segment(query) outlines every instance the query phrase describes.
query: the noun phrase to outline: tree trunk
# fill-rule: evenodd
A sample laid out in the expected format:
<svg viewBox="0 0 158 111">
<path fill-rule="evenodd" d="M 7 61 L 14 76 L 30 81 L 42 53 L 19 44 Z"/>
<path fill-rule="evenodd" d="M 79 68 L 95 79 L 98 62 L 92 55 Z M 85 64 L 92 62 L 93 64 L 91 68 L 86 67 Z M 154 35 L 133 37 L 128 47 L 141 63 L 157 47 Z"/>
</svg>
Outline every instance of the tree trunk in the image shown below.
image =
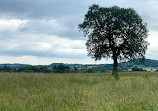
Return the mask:
<svg viewBox="0 0 158 111">
<path fill-rule="evenodd" d="M 117 56 L 115 56 L 113 57 L 114 63 L 112 75 L 114 75 L 118 73 L 117 68 L 118 63 L 117 62 Z"/>
</svg>

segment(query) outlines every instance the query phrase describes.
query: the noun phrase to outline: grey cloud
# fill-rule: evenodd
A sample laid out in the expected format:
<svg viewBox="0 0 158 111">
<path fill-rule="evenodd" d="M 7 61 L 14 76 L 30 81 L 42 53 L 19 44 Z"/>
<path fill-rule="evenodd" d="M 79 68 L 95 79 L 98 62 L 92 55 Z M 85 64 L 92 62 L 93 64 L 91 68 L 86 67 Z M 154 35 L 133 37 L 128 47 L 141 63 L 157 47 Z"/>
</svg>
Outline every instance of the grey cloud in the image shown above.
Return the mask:
<svg viewBox="0 0 158 111">
<path fill-rule="evenodd" d="M 82 37 L 82 33 L 79 32 L 77 28 L 77 27 L 84 15 L 87 10 L 86 9 L 88 8 L 86 4 L 84 2 L 75 0 L 11 0 L 13 1 L 7 0 L 1 0 L 0 9 L 0 14 L 1 14 L 0 18 L 2 18 L 7 19 L 5 18 L 12 19 L 22 19 L 31 21 L 26 24 L 19 27 L 19 30 L 28 33 L 37 33 L 53 35 L 74 39 L 85 39 L 83 38 Z M 56 20 L 61 26 L 61 24 L 63 29 L 60 27 L 55 27 L 54 29 L 54 24 L 50 23 L 49 20 L 52 19 L 52 18 Z M 41 21 L 46 19 L 45 23 Z M 67 28 L 67 30 L 63 30 L 66 28 Z M 49 21 L 47 22 L 46 22 L 47 20 Z"/>
<path fill-rule="evenodd" d="M 157 19 L 154 19 L 155 17 L 152 15 L 156 15 L 156 18 L 158 17 L 157 15 L 157 9 L 158 7 L 155 5 L 153 5 L 158 3 L 156 0 L 148 1 L 150 0 L 129 0 L 127 1 L 123 0 L 119 0 L 115 1 L 107 0 L 107 2 L 103 2 L 102 0 L 87 1 L 89 0 L 82 1 L 72 0 L 11 0 L 1 0 L 0 9 L 1 18 L 6 18 L 4 17 L 22 19 L 27 19 L 31 21 L 27 24 L 19 28 L 19 30 L 24 31 L 28 33 L 37 33 L 39 32 L 45 34 L 51 34 L 63 37 L 74 39 L 85 39 L 82 34 L 77 28 L 78 24 L 82 22 L 84 17 L 84 15 L 87 11 L 88 7 L 89 6 L 93 3 L 100 4 L 98 5 L 105 6 L 110 6 L 117 5 L 123 7 L 132 7 L 143 17 L 144 21 L 148 23 L 149 28 L 154 29 L 152 30 L 157 30 L 158 25 L 153 23 L 157 22 Z M 67 30 L 64 30 L 54 31 L 52 24 L 49 24 L 49 22 L 39 22 L 42 20 L 47 20 L 52 19 L 52 18 L 58 21 L 59 24 L 63 26 L 63 28 L 67 27 Z M 38 27 L 38 31 L 37 29 L 36 27 Z"/>
<path fill-rule="evenodd" d="M 80 1 L 74 0 L 10 0 L 1 0 L 0 9 L 0 14 L 4 14 L 2 15 L 8 14 L 13 17 L 18 18 L 35 18 L 52 17 L 58 17 L 66 15 L 66 16 L 74 14 L 81 13 L 85 8 L 83 3 L 82 2 L 78 3 Z"/>
<path fill-rule="evenodd" d="M 71 44 L 71 40 L 67 39 L 63 39 L 58 37 L 54 37 L 50 36 L 51 37 L 44 36 L 40 36 L 32 34 L 23 35 L 23 33 L 16 33 L 12 35 L 11 34 L 9 38 L 4 37 L 0 37 L 0 55 L 3 56 L 22 56 L 26 55 L 40 57 L 46 57 L 63 58 L 69 58 L 69 59 L 73 58 L 77 58 L 82 59 L 86 58 L 86 54 L 77 52 L 77 51 L 84 50 L 84 48 L 80 42 L 80 41 L 73 40 Z M 70 48 L 70 51 L 66 51 L 64 50 L 69 50 Z"/>
<path fill-rule="evenodd" d="M 30 56 L 43 57 L 47 57 L 60 58 L 75 59 L 75 58 L 82 59 L 83 59 L 87 58 L 87 55 L 83 54 L 74 54 L 70 53 L 72 54 L 68 53 L 69 54 L 58 53 L 54 51 L 49 52 L 47 51 L 39 51 L 25 50 L 20 50 L 16 49 L 14 50 L 4 50 L 0 51 L 0 55 L 3 56 L 11 56 L 9 55 L 16 56 Z"/>
<path fill-rule="evenodd" d="M 59 37 L 63 37 L 73 39 L 85 39 L 82 36 L 82 35 L 79 31 L 77 27 L 77 24 L 73 26 L 74 25 L 70 24 L 68 26 L 68 21 L 66 24 L 66 22 L 64 23 L 62 19 L 62 22 L 58 20 L 51 18 L 53 19 L 34 19 L 28 20 L 25 24 L 21 24 L 18 28 L 18 31 L 26 33 L 38 34 L 45 35 L 43 34 L 48 35 L 55 35 Z"/>
<path fill-rule="evenodd" d="M 148 51 L 146 54 L 146 58 L 155 59 L 153 60 L 158 60 L 157 55 L 158 55 L 158 51 Z"/>
</svg>

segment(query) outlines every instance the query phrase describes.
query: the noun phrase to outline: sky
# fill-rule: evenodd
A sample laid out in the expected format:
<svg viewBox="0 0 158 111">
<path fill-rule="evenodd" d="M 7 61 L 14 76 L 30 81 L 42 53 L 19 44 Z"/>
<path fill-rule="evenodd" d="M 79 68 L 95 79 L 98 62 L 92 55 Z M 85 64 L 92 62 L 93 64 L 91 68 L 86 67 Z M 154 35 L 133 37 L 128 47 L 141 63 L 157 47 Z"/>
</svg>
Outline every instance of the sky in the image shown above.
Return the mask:
<svg viewBox="0 0 158 111">
<path fill-rule="evenodd" d="M 117 6 L 126 8 L 130 7 L 137 11 L 137 12 L 148 25 L 149 35 L 147 40 L 150 44 L 146 53 L 145 57 L 148 59 L 153 59 L 158 60 L 158 11 L 158 0 L 80 0 L 82 1 L 74 0 L 0 0 L 0 63 L 17 63 L 37 65 L 47 65 L 53 63 L 72 63 L 93 64 L 97 64 L 104 63 L 102 64 L 112 63 L 112 60 L 103 59 L 99 61 L 96 61 L 87 56 L 86 46 L 85 45 L 87 38 L 84 37 L 82 32 L 80 32 L 78 28 L 78 24 L 82 23 L 84 19 L 84 16 L 88 10 L 88 7 L 93 4 L 97 4 L 101 6 L 106 7 Z"/>
</svg>

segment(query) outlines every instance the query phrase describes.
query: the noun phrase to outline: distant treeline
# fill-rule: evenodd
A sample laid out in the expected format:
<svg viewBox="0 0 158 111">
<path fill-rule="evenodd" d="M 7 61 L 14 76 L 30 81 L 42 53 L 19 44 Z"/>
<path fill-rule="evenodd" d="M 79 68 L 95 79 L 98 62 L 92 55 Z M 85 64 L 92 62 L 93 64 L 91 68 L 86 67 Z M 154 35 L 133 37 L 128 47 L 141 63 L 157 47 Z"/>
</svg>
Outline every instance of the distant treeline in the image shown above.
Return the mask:
<svg viewBox="0 0 158 111">
<path fill-rule="evenodd" d="M 41 73 L 39 72 L 44 73 L 94 73 L 98 72 L 101 73 L 108 72 L 103 68 L 104 69 L 94 67 L 86 69 L 87 68 L 82 69 L 74 68 L 72 69 L 68 66 L 66 66 L 62 64 L 59 65 L 50 67 L 44 66 L 34 66 L 28 65 L 30 66 L 25 66 L 17 68 L 6 66 L 6 65 L 1 68 L 0 69 L 1 72 L 26 72 L 31 73 L 29 72 Z M 135 67 L 132 68 L 132 71 L 146 71 L 141 68 L 139 68 L 135 66 Z"/>
<path fill-rule="evenodd" d="M 29 72 L 41 73 L 39 72 L 44 73 L 77 73 L 81 72 L 86 73 L 92 73 L 97 72 L 92 69 L 83 70 L 79 70 L 76 68 L 72 69 L 68 66 L 66 66 L 62 64 L 59 65 L 50 67 L 44 66 L 30 66 L 32 65 L 20 67 L 16 68 L 17 67 L 12 67 L 5 65 L 1 68 L 0 69 L 1 72 L 26 72 L 31 73 Z"/>
<path fill-rule="evenodd" d="M 52 73 L 85 73 L 93 73 L 97 72 L 101 73 L 106 72 L 111 72 L 113 69 L 113 64 L 80 64 L 70 64 L 58 63 L 54 63 L 50 65 L 39 65 L 35 66 L 23 64 L 0 64 L 0 71 L 3 72 L 35 72 Z M 127 61 L 129 62 L 123 62 L 118 64 L 118 71 L 145 71 L 146 66 L 147 67 L 151 69 L 153 68 L 158 69 L 158 61 L 156 60 L 154 60 L 146 59 L 145 62 L 140 62 L 139 59 L 135 59 L 137 60 Z M 157 69 L 156 71 L 158 71 Z"/>
</svg>

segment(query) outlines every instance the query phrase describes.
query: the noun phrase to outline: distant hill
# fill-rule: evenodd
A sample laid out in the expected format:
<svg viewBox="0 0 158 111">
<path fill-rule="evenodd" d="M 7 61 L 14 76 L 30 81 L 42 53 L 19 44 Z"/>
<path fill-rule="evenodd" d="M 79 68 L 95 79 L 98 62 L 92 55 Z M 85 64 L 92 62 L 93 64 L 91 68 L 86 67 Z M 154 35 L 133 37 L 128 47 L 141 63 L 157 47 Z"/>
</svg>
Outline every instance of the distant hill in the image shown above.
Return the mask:
<svg viewBox="0 0 158 111">
<path fill-rule="evenodd" d="M 17 67 L 30 66 L 32 65 L 26 64 L 22 64 L 16 63 L 12 64 L 6 63 L 8 64 L 0 64 L 0 67 L 8 66 L 9 67 L 15 67 L 16 68 Z"/>
<path fill-rule="evenodd" d="M 142 67 L 142 68 L 145 67 L 149 67 L 158 68 L 158 60 L 146 59 L 144 60 L 146 61 L 142 62 L 138 59 L 136 59 L 131 61 L 119 63 L 119 67 L 124 66 L 128 68 L 128 69 L 131 68 L 135 66 Z"/>
<path fill-rule="evenodd" d="M 127 71 L 133 68 L 133 67 L 137 67 L 142 68 L 146 70 L 147 68 L 148 70 L 151 69 L 149 70 L 156 69 L 154 70 L 158 69 L 158 60 L 146 59 L 145 58 L 144 62 L 141 62 L 140 59 L 135 59 L 130 61 L 118 63 L 118 70 L 121 71 Z M 92 65 L 81 65 L 82 69 L 83 67 L 86 68 L 90 68 L 96 71 L 106 70 L 108 71 L 112 71 L 113 69 L 113 64 L 101 64 L 95 65 L 96 64 Z"/>
<path fill-rule="evenodd" d="M 135 59 L 137 60 L 134 60 L 128 63 L 130 63 L 134 65 L 143 65 L 145 67 L 153 67 L 157 68 L 158 66 L 158 60 L 146 59 L 145 60 L 143 63 L 138 60 L 140 59 Z"/>
<path fill-rule="evenodd" d="M 122 62 L 118 64 L 118 70 L 121 71 L 127 71 L 133 68 L 134 67 L 139 67 L 145 69 L 154 69 L 152 68 L 157 69 L 158 67 L 158 60 L 145 59 L 144 62 L 142 62 L 138 59 L 134 59 L 134 60 L 126 62 Z M 107 71 L 112 71 L 113 69 L 113 64 L 85 64 L 87 65 L 79 64 L 64 64 L 62 63 L 64 65 L 68 66 L 72 69 L 76 68 L 80 70 L 82 70 L 93 69 L 94 71 L 101 72 L 106 70 Z M 53 63 L 50 65 L 54 66 L 55 65 L 59 65 L 60 63 Z"/>
<path fill-rule="evenodd" d="M 45 66 L 49 68 L 49 69 L 55 66 L 59 66 L 60 64 L 70 67 L 71 70 L 76 69 L 80 71 L 84 71 L 83 72 L 90 69 L 96 72 L 112 71 L 113 69 L 113 64 L 84 64 L 86 65 L 82 64 L 73 64 L 57 63 L 53 63 L 49 65 L 42 65 L 43 66 Z M 133 60 L 131 61 L 118 63 L 118 70 L 121 71 L 127 71 L 133 68 L 133 67 L 137 67 L 142 68 L 149 71 L 150 70 L 154 70 L 152 69 L 157 70 L 158 68 L 158 60 L 145 59 L 145 61 L 144 62 L 140 62 L 140 60 L 138 59 Z M 11 67 L 14 68 L 18 68 L 26 66 L 32 66 L 28 64 L 21 64 L 15 63 L 17 64 L 0 64 L 0 68 L 4 67 L 5 66 Z M 39 67 L 37 68 L 41 67 L 41 65 L 35 65 L 37 66 L 35 67 Z"/>
</svg>

